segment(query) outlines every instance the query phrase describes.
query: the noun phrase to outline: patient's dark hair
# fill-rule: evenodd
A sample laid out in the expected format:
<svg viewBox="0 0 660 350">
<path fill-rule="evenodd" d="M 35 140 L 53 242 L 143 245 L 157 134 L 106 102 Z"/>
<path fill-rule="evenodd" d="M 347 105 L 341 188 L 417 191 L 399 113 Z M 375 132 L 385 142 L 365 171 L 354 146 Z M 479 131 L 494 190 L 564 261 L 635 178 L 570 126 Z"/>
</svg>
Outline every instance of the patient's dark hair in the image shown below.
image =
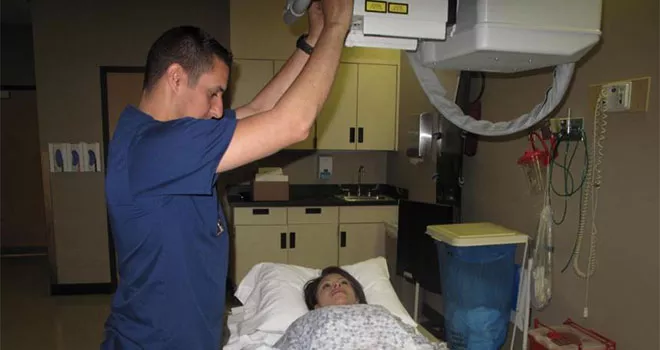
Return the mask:
<svg viewBox="0 0 660 350">
<path fill-rule="evenodd" d="M 323 269 L 320 276 L 307 282 L 304 288 L 304 294 L 305 302 L 309 310 L 313 310 L 318 303 L 316 294 L 322 279 L 331 274 L 338 274 L 345 278 L 350 284 L 354 291 L 359 304 L 366 304 L 367 302 L 362 286 L 351 274 L 337 266 L 330 266 Z"/>
</svg>

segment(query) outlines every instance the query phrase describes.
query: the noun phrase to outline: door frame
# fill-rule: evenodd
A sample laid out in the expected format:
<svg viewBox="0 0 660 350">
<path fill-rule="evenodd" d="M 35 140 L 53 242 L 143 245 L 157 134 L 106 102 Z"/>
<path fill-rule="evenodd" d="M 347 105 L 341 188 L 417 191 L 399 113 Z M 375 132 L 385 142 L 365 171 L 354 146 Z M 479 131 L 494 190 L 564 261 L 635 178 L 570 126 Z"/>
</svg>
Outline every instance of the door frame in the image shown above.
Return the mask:
<svg viewBox="0 0 660 350">
<path fill-rule="evenodd" d="M 107 175 L 108 146 L 110 139 L 108 101 L 108 73 L 145 73 L 145 67 L 141 66 L 99 66 L 100 76 L 101 100 L 101 108 L 103 136 L 103 156 L 106 161 L 104 168 L 104 175 Z M 116 258 L 116 252 L 112 235 L 109 213 L 106 208 L 109 257 L 110 263 L 110 270 L 112 290 L 116 290 L 118 282 L 118 271 Z"/>
<path fill-rule="evenodd" d="M 0 252 L 0 256 L 42 256 L 51 254 L 51 235 L 48 231 L 48 213 L 45 211 L 49 209 L 46 205 L 44 214 L 46 220 L 45 225 L 47 231 L 45 237 L 47 245 L 42 247 L 32 246 L 1 247 Z M 0 85 L 0 90 L 3 94 L 2 99 L 11 99 L 12 93 L 16 91 L 33 91 L 36 93 L 36 85 Z M 41 157 L 41 149 L 38 125 L 38 109 L 36 116 L 37 120 L 37 139 L 40 155 Z M 46 189 L 42 187 L 43 197 L 46 198 Z M 44 175 L 42 167 L 40 164 L 42 183 Z"/>
</svg>

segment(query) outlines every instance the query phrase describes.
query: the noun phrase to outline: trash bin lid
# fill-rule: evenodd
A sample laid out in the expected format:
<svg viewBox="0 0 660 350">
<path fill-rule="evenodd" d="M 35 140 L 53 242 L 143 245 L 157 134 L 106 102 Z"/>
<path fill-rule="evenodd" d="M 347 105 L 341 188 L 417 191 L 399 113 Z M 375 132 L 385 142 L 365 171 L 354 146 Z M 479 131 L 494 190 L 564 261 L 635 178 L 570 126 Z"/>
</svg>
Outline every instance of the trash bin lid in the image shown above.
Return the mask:
<svg viewBox="0 0 660 350">
<path fill-rule="evenodd" d="M 448 244 L 454 246 L 477 246 L 490 245 L 513 244 L 521 244 L 527 242 L 528 236 L 519 232 L 497 225 L 490 223 L 464 223 L 460 224 L 432 225 L 427 227 L 426 233 L 434 239 Z"/>
</svg>

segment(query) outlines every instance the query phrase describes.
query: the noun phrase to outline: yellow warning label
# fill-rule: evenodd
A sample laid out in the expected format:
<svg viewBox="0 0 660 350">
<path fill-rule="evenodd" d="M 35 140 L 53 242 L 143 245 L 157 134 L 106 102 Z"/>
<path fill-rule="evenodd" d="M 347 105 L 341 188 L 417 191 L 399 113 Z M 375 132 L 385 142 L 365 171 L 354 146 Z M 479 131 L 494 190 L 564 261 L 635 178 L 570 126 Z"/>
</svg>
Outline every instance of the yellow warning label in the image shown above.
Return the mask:
<svg viewBox="0 0 660 350">
<path fill-rule="evenodd" d="M 366 12 L 387 13 L 387 2 L 383 1 L 373 1 L 367 0 L 369 1 L 365 1 L 365 10 Z"/>
<path fill-rule="evenodd" d="M 407 15 L 408 13 L 408 4 L 402 3 L 394 3 L 390 2 L 389 4 L 388 2 L 388 12 L 390 13 L 399 14 L 403 14 Z"/>
</svg>

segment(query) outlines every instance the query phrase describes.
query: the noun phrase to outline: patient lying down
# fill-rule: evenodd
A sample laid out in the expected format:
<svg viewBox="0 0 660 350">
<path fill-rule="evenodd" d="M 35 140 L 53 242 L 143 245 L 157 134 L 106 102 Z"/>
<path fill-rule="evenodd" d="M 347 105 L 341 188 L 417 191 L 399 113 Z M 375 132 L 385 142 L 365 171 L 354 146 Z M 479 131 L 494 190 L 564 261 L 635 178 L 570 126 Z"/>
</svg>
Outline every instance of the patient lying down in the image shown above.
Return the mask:
<svg viewBox="0 0 660 350">
<path fill-rule="evenodd" d="M 304 298 L 310 312 L 300 317 L 289 326 L 285 333 L 273 347 L 282 350 L 315 349 L 323 350 L 348 349 L 424 349 L 446 349 L 444 344 L 430 342 L 412 327 L 406 324 L 382 306 L 368 304 L 362 287 L 356 279 L 343 269 L 332 266 L 324 269 L 319 277 L 307 282 L 304 289 Z"/>
<path fill-rule="evenodd" d="M 322 272 L 320 276 L 307 282 L 304 288 L 304 296 L 306 304 L 309 310 L 315 309 L 328 306 L 339 305 L 365 304 L 367 303 L 364 291 L 361 285 L 354 277 L 344 270 L 335 266 L 325 268 Z"/>
</svg>

